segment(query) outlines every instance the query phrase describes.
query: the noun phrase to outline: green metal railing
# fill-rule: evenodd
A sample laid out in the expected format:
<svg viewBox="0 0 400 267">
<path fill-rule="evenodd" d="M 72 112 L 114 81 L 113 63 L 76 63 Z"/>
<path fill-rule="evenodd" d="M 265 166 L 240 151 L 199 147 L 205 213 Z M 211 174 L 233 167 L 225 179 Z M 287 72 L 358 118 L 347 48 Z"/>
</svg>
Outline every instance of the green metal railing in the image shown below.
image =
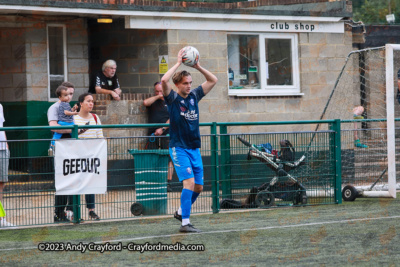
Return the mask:
<svg viewBox="0 0 400 267">
<path fill-rule="evenodd" d="M 269 182 L 276 177 L 276 169 L 271 166 L 268 162 L 262 162 L 256 159 L 247 160 L 248 149 L 236 139 L 240 136 L 247 138 L 250 143 L 255 144 L 262 144 L 269 143 L 276 150 L 280 150 L 279 144 L 280 140 L 285 139 L 289 140 L 293 145 L 296 151 L 296 158 L 298 159 L 305 155 L 304 165 L 297 168 L 289 172 L 294 178 L 306 188 L 307 194 L 316 198 L 309 198 L 308 204 L 336 203 L 341 203 L 341 187 L 336 187 L 341 184 L 340 177 L 341 161 L 335 159 L 340 159 L 340 135 L 335 133 L 340 132 L 340 120 L 317 122 L 331 125 L 331 130 L 315 132 L 308 131 L 290 132 L 266 132 L 255 134 L 228 134 L 228 132 L 233 131 L 235 127 L 250 126 L 272 126 L 296 124 L 315 124 L 317 121 L 285 122 L 260 122 L 238 123 L 217 123 L 220 127 L 221 161 L 220 165 L 221 171 L 221 198 L 235 199 L 246 205 L 246 201 L 249 196 L 249 189 Z M 291 198 L 288 202 L 287 200 L 276 201 L 276 204 L 283 205 L 293 205 Z M 276 195 L 287 193 L 284 185 L 281 191 L 275 189 Z"/>
<path fill-rule="evenodd" d="M 260 122 L 238 123 L 200 123 L 201 131 L 209 134 L 203 134 L 201 151 L 204 168 L 204 190 L 192 208 L 192 213 L 219 212 L 221 201 L 228 198 L 241 203 L 251 195 L 250 190 L 272 181 L 277 175 L 270 165 L 256 159 L 246 160 L 249 149 L 238 141 L 237 137 L 242 137 L 253 144 L 270 143 L 274 149 L 279 150 L 279 141 L 283 139 L 290 140 L 296 150 L 296 159 L 304 155 L 304 165 L 287 172 L 301 184 L 308 197 L 308 204 L 324 204 L 341 203 L 341 191 L 340 128 L 340 121 L 335 120 L 322 121 Z M 175 173 L 171 184 L 172 192 L 167 192 L 167 180 L 168 166 L 165 166 L 165 153 L 141 156 L 149 137 L 144 134 L 125 136 L 122 131 L 131 130 L 141 133 L 147 128 L 167 126 L 167 124 L 140 124 L 134 125 L 59 126 L 55 127 L 46 126 L 28 127 L 5 127 L 1 129 L 7 132 L 9 148 L 11 152 L 9 172 L 9 181 L 5 186 L 3 202 L 10 222 L 20 226 L 50 224 L 54 223 L 54 173 L 53 156 L 46 155 L 51 139 L 22 140 L 10 140 L 20 131 L 48 131 L 55 129 L 69 129 L 73 138 L 77 138 L 79 129 L 101 128 L 115 137 L 107 137 L 108 153 L 108 194 L 95 196 L 95 211 L 103 220 L 133 218 L 133 204 L 138 203 L 144 204 L 145 208 L 153 204 L 144 201 L 139 191 L 139 183 L 151 178 L 145 175 L 146 172 L 156 170 L 165 177 L 156 190 L 167 197 L 160 201 L 162 208 L 160 214 L 172 214 L 179 208 L 182 185 L 178 180 Z M 267 131 L 260 133 L 241 133 L 237 129 L 241 127 L 258 126 L 276 128 L 283 125 L 311 125 L 320 123 L 330 125 L 329 130 L 315 132 L 311 131 L 285 132 Z M 276 199 L 274 207 L 296 205 L 291 199 L 279 198 L 279 196 L 293 193 L 296 189 L 290 186 L 281 187 L 286 184 L 285 177 L 279 177 L 278 181 L 280 186 L 275 188 Z M 89 219 L 84 196 L 74 196 L 72 202 L 75 223 L 80 223 L 81 216 L 84 221 Z M 134 150 L 140 154 L 131 153 L 127 150 Z M 163 162 L 160 166 L 155 166 L 158 161 Z M 145 212 L 142 215 L 155 215 Z"/>
</svg>

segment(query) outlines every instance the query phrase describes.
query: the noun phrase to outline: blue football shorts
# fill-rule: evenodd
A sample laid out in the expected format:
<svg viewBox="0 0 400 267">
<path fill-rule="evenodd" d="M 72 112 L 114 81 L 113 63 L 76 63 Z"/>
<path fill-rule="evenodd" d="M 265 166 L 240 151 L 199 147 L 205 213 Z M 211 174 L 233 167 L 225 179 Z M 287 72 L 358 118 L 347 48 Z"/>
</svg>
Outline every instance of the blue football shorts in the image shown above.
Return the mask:
<svg viewBox="0 0 400 267">
<path fill-rule="evenodd" d="M 186 149 L 178 147 L 170 147 L 169 150 L 170 156 L 173 162 L 178 177 L 181 182 L 187 179 L 194 178 L 195 184 L 202 185 L 204 184 L 203 173 L 203 165 L 199 147 L 196 149 Z"/>
</svg>

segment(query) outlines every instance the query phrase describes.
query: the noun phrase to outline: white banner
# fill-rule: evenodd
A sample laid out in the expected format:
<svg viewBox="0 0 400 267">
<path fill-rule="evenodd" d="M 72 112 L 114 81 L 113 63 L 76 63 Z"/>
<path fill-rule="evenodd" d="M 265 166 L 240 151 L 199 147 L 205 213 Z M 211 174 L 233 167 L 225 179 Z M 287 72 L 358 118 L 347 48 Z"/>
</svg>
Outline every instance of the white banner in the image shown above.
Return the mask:
<svg viewBox="0 0 400 267">
<path fill-rule="evenodd" d="M 107 143 L 105 139 L 82 139 L 78 140 L 55 140 L 55 157 L 54 161 L 55 167 L 55 181 L 56 195 L 69 195 L 92 194 L 105 194 L 107 190 Z"/>
</svg>

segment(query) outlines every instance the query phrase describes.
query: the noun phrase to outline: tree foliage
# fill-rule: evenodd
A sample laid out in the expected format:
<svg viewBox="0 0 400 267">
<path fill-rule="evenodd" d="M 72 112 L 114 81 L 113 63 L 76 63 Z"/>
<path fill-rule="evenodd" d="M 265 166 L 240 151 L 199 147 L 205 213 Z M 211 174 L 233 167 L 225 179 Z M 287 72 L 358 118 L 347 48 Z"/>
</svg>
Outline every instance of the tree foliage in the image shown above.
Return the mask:
<svg viewBox="0 0 400 267">
<path fill-rule="evenodd" d="M 366 1 L 360 0 L 355 0 L 353 4 L 353 18 L 356 22 L 360 20 L 364 22 L 364 24 L 387 24 L 386 17 L 389 13 L 395 14 L 396 23 L 399 23 L 400 15 L 400 0 L 364 0 Z M 390 12 L 388 11 L 390 6 Z"/>
</svg>

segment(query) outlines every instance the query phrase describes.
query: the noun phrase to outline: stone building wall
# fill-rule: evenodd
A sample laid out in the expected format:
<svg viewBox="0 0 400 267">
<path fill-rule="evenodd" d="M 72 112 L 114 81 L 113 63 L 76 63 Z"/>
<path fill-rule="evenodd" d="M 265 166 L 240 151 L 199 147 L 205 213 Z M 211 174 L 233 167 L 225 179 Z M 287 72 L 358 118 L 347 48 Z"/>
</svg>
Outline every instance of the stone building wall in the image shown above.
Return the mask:
<svg viewBox="0 0 400 267">
<path fill-rule="evenodd" d="M 127 93 L 123 93 L 120 101 L 112 100 L 110 95 L 98 94 L 94 95 L 95 103 L 93 111 L 95 113 L 100 117 L 101 123 L 105 125 L 114 124 L 120 125 L 135 124 L 145 124 L 148 122 L 146 108 L 143 104 L 143 100 L 153 95 L 141 93 L 137 94 Z M 124 159 L 131 159 L 131 156 L 127 153 L 127 149 L 143 149 L 149 139 L 141 136 L 147 136 L 147 132 L 146 128 L 117 128 L 109 129 L 105 128 L 103 131 L 104 136 L 110 138 L 108 151 L 109 159 L 119 160 Z"/>
<path fill-rule="evenodd" d="M 141 94 L 123 93 L 120 101 L 111 100 L 111 96 L 99 94 L 94 95 L 95 103 L 93 111 L 95 113 L 100 117 L 102 124 L 118 124 L 122 125 L 131 124 L 145 124 L 148 122 L 146 108 L 143 104 L 143 100 L 153 95 L 151 94 Z M 109 137 L 145 136 L 147 132 L 144 128 L 136 128 L 134 129 L 105 129 L 105 135 Z"/>
<path fill-rule="evenodd" d="M 51 17 L 11 17 L 0 17 L 0 44 L 1 52 L 0 57 L 1 61 L 0 78 L 0 99 L 5 102 L 20 101 L 48 101 L 48 71 L 47 48 L 47 24 L 64 24 L 67 28 L 66 42 L 67 46 L 68 80 L 75 84 L 76 88 L 75 100 L 81 92 L 87 91 L 88 85 L 88 65 L 87 42 L 87 34 L 86 23 L 84 19 L 62 19 Z"/>
<path fill-rule="evenodd" d="M 89 71 L 88 48 L 88 36 L 87 23 L 86 19 L 75 19 L 71 22 L 67 23 L 67 56 L 68 76 L 67 80 L 71 82 L 75 85 L 75 89 L 74 100 L 77 100 L 78 96 L 83 93 L 88 91 L 89 83 Z"/>
<path fill-rule="evenodd" d="M 11 25 L 0 22 L 0 98 L 4 101 L 12 101 L 17 100 L 22 101 L 26 101 L 27 95 L 26 87 L 31 85 L 31 76 L 26 75 L 26 68 L 27 64 L 26 53 L 26 49 L 27 45 L 25 43 L 26 30 L 21 27 L 8 27 Z"/>
</svg>

